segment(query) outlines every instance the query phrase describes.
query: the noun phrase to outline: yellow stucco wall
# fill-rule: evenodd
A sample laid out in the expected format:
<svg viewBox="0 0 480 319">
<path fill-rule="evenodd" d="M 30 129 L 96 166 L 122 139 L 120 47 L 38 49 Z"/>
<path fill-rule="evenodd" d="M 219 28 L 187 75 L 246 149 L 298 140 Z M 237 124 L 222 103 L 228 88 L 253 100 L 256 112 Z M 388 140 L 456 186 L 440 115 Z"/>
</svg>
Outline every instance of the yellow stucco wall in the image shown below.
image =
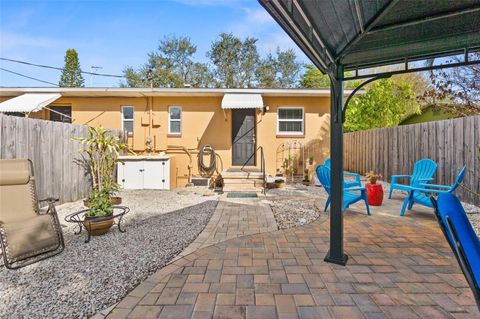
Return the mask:
<svg viewBox="0 0 480 319">
<path fill-rule="evenodd" d="M 69 105 L 72 109 L 73 123 L 93 126 L 98 125 L 111 129 L 121 129 L 122 125 L 121 106 L 134 106 L 134 136 L 127 139 L 134 152 L 145 153 L 145 140 L 149 135 L 154 141 L 155 152 L 163 151 L 175 157 L 175 163 L 172 174 L 180 187 L 187 183 L 189 159 L 185 152 L 173 146 L 183 146 L 191 151 L 192 165 L 192 174 L 198 174 L 197 165 L 197 149 L 206 144 L 211 144 L 219 156 L 219 171 L 232 167 L 232 113 L 229 109 L 224 112 L 221 108 L 222 96 L 190 96 L 173 96 L 171 97 L 137 98 L 115 97 L 62 97 L 51 105 Z M 277 96 L 273 97 L 263 96 L 264 105 L 269 106 L 269 110 L 263 115 L 259 110 L 256 114 L 256 136 L 257 146 L 263 146 L 265 157 L 267 174 L 274 175 L 281 167 L 283 159 L 288 157 L 288 145 L 296 141 L 304 146 L 304 154 L 298 154 L 294 149 L 289 152 L 299 160 L 299 170 L 309 169 L 309 176 L 313 175 L 313 167 L 329 156 L 329 97 L 299 97 Z M 277 107 L 303 107 L 305 120 L 304 136 L 286 137 L 277 135 Z M 182 110 L 182 134 L 178 136 L 168 136 L 168 106 L 180 106 Z M 49 119 L 48 111 L 30 113 L 30 117 Z M 314 165 L 308 165 L 308 159 L 311 156 L 315 158 Z M 256 162 L 260 168 L 260 156 L 258 152 Z"/>
</svg>

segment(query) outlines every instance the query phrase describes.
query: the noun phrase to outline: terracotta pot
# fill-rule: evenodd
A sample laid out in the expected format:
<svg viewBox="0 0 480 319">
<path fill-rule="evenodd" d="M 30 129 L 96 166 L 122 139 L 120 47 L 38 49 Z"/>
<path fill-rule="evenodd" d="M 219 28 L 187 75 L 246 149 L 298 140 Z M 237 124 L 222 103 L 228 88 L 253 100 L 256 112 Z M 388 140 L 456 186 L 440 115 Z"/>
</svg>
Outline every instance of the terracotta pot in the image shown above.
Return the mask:
<svg viewBox="0 0 480 319">
<path fill-rule="evenodd" d="M 113 196 L 112 195 L 111 200 L 112 205 L 120 205 L 122 202 L 122 198 L 117 196 Z"/>
<path fill-rule="evenodd" d="M 367 194 L 368 204 L 374 206 L 381 206 L 383 201 L 384 193 L 383 188 L 381 184 L 377 184 L 367 183 L 365 185 Z"/>
<path fill-rule="evenodd" d="M 274 184 L 276 189 L 277 188 L 284 188 L 285 186 L 285 182 L 281 181 L 283 182 L 275 182 Z"/>
<path fill-rule="evenodd" d="M 310 181 L 304 181 L 306 180 L 302 181 L 302 184 L 306 186 L 309 186 L 310 185 Z"/>
<path fill-rule="evenodd" d="M 84 221 L 83 224 L 85 228 L 87 228 L 92 236 L 98 236 L 107 233 L 112 226 L 113 224 L 113 218 L 108 219 L 104 219 L 108 216 L 100 217 L 90 217 L 86 216 Z"/>
</svg>

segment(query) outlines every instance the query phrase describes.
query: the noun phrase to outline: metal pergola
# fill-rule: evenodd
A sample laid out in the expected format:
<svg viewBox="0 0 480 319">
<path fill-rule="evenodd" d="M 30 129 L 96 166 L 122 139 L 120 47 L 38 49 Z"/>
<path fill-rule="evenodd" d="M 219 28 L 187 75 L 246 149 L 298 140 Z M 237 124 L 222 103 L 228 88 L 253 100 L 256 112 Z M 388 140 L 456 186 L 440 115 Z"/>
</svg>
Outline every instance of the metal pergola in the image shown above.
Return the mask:
<svg viewBox="0 0 480 319">
<path fill-rule="evenodd" d="M 343 81 L 368 78 L 372 80 L 397 74 L 477 64 L 480 60 L 473 60 L 472 52 L 480 52 L 480 0 L 277 0 L 258 0 L 261 4 L 289 35 L 319 69 L 330 76 L 331 84 L 331 183 L 330 236 L 330 249 L 324 261 L 345 265 L 349 257 L 344 253 L 343 242 L 343 217 L 342 213 L 343 189 L 343 126 L 345 109 L 343 103 Z M 419 61 L 426 61 L 450 56 L 461 56 L 460 62 L 422 65 Z M 353 75 L 345 76 L 347 70 Z M 394 64 L 395 68 L 385 68 Z M 372 72 L 365 72 L 368 68 Z"/>
</svg>

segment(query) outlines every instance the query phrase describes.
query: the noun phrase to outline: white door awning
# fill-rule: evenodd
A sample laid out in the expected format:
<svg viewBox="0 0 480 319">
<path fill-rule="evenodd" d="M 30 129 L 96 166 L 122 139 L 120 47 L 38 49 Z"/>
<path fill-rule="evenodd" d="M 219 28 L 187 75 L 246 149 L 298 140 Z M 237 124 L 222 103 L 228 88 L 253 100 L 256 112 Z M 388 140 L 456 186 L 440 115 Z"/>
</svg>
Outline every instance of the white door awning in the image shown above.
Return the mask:
<svg viewBox="0 0 480 319">
<path fill-rule="evenodd" d="M 0 103 L 0 112 L 20 112 L 24 113 L 33 112 L 39 111 L 62 96 L 58 93 L 27 93 Z"/>
<path fill-rule="evenodd" d="M 222 104 L 222 109 L 243 109 L 256 108 L 261 109 L 264 107 L 262 98 L 261 94 L 234 93 L 227 93 L 223 95 Z"/>
</svg>

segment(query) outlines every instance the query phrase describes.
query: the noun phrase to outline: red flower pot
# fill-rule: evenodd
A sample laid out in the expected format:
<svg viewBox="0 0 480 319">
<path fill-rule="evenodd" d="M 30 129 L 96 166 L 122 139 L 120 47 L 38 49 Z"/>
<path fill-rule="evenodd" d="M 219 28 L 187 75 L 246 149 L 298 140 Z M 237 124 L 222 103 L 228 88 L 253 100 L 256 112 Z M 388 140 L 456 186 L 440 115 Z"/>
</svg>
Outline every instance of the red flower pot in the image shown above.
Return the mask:
<svg viewBox="0 0 480 319">
<path fill-rule="evenodd" d="M 366 186 L 366 190 L 368 202 L 369 205 L 376 206 L 381 206 L 383 201 L 384 193 L 383 188 L 381 184 L 376 184 L 366 183 L 365 186 Z"/>
</svg>

